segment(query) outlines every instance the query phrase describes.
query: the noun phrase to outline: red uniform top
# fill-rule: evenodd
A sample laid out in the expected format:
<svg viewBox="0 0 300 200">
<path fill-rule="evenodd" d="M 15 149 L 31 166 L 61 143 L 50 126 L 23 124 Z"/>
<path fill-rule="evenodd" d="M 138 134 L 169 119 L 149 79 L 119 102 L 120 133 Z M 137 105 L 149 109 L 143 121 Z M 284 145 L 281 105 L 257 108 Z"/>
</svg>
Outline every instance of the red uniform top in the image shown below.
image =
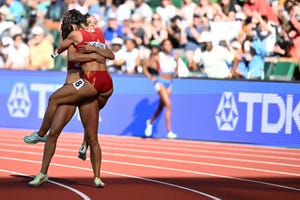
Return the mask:
<svg viewBox="0 0 300 200">
<path fill-rule="evenodd" d="M 89 43 L 94 46 L 99 48 L 104 49 L 105 47 L 105 42 L 104 35 L 101 29 L 100 28 L 96 28 L 94 33 L 86 31 L 87 30 L 80 30 L 80 32 L 82 36 L 82 41 L 76 45 L 75 46 L 77 52 L 79 51 L 78 48 L 79 46 L 84 45 L 87 43 Z M 78 62 L 72 62 L 68 61 L 68 70 L 73 69 L 80 69 L 80 63 Z"/>
</svg>

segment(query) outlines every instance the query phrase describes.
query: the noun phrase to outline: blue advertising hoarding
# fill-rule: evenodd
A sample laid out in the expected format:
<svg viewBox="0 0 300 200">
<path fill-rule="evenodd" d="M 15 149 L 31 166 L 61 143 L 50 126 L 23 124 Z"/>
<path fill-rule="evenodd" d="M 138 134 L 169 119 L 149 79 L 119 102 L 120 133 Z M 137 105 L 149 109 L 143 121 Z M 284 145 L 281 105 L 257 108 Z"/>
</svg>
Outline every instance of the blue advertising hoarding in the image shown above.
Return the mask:
<svg viewBox="0 0 300 200">
<path fill-rule="evenodd" d="M 299 83 L 277 82 L 269 82 L 234 80 L 183 79 L 175 79 L 172 95 L 172 128 L 180 139 L 231 142 L 300 148 L 300 87 Z M 0 74 L 1 85 L 0 90 L 0 110 L 1 114 L 0 127 L 30 129 L 38 129 L 41 123 L 46 108 L 49 95 L 64 83 L 65 72 L 8 71 L 2 70 Z M 144 135 L 144 130 L 146 126 L 146 120 L 150 118 L 158 105 L 158 98 L 150 80 L 143 76 L 125 75 L 112 75 L 114 83 L 114 93 L 104 109 L 100 111 L 99 128 L 99 134 L 127 135 L 140 137 Z M 166 138 L 167 131 L 165 124 L 164 112 L 153 125 L 153 138 Z M 81 133 L 83 129 L 77 112 L 74 117 L 64 130 Z"/>
</svg>

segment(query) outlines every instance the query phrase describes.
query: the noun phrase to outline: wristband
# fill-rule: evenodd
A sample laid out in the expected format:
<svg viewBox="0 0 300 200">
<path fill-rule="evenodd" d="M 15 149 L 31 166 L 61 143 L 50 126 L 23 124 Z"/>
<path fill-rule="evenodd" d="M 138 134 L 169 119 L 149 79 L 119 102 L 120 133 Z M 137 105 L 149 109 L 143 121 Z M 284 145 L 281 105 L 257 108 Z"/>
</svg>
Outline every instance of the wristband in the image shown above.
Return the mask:
<svg viewBox="0 0 300 200">
<path fill-rule="evenodd" d="M 57 50 L 54 50 L 56 51 L 52 54 L 51 55 L 52 58 L 54 58 L 58 56 L 59 54 Z"/>
</svg>

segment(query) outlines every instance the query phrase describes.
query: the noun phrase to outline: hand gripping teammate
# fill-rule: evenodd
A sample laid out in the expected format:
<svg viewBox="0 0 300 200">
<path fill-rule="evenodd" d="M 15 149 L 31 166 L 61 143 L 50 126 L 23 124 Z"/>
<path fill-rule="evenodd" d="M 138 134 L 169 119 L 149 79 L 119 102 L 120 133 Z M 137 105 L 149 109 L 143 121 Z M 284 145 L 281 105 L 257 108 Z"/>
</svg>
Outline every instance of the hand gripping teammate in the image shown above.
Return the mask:
<svg viewBox="0 0 300 200">
<path fill-rule="evenodd" d="M 80 104 L 79 108 L 81 117 L 85 130 L 86 137 L 87 141 L 91 147 L 91 160 L 94 173 L 94 182 L 97 187 L 104 187 L 104 184 L 99 177 L 100 177 L 101 153 L 100 144 L 99 146 L 97 135 L 99 115 L 99 112 L 94 112 L 98 109 L 103 107 L 108 99 L 112 92 L 112 87 L 108 92 L 100 93 L 96 101 L 91 99 Z M 39 185 L 48 179 L 47 172 L 50 162 L 55 150 L 56 141 L 59 134 L 62 129 L 63 128 L 59 128 L 58 135 L 52 138 L 51 130 L 52 130 L 55 123 L 58 122 L 58 125 L 61 121 L 56 119 L 56 115 L 49 134 L 49 138 L 45 145 L 44 154 L 41 172 L 36 176 L 34 180 L 29 183 L 30 185 L 37 186 Z M 84 68 L 87 70 L 90 68 L 97 69 L 104 69 L 103 64 L 105 59 L 102 59 L 102 63 L 100 63 L 100 68 L 94 61 L 94 64 L 89 66 Z M 76 57 L 78 58 L 78 54 L 70 53 L 75 50 L 69 47 L 69 58 Z M 52 143 L 54 143 L 54 147 L 50 148 L 46 148 Z M 67 30 L 67 26 L 62 26 L 65 30 Z M 62 35 L 64 35 L 64 30 L 62 30 Z M 86 51 L 89 51 L 88 48 L 86 48 Z M 91 116 L 92 113 L 96 115 Z M 66 119 L 63 116 L 62 119 Z M 60 127 L 62 127 L 66 124 L 64 124 Z M 49 154 L 49 149 L 51 150 Z"/>
</svg>

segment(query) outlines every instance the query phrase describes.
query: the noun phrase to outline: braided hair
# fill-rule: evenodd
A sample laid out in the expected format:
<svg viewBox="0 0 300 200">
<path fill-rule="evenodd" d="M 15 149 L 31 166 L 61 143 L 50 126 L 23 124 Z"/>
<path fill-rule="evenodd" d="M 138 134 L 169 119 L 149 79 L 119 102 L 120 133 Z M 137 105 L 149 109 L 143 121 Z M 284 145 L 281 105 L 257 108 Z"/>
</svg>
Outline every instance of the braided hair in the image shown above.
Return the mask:
<svg viewBox="0 0 300 200">
<path fill-rule="evenodd" d="M 71 9 L 71 10 L 66 11 L 63 16 L 61 27 L 61 34 L 63 39 L 66 39 L 70 33 L 74 30 L 72 25 L 75 25 L 79 27 L 80 29 L 82 26 L 82 24 L 86 24 L 86 17 L 79 11 L 75 9 Z"/>
</svg>

